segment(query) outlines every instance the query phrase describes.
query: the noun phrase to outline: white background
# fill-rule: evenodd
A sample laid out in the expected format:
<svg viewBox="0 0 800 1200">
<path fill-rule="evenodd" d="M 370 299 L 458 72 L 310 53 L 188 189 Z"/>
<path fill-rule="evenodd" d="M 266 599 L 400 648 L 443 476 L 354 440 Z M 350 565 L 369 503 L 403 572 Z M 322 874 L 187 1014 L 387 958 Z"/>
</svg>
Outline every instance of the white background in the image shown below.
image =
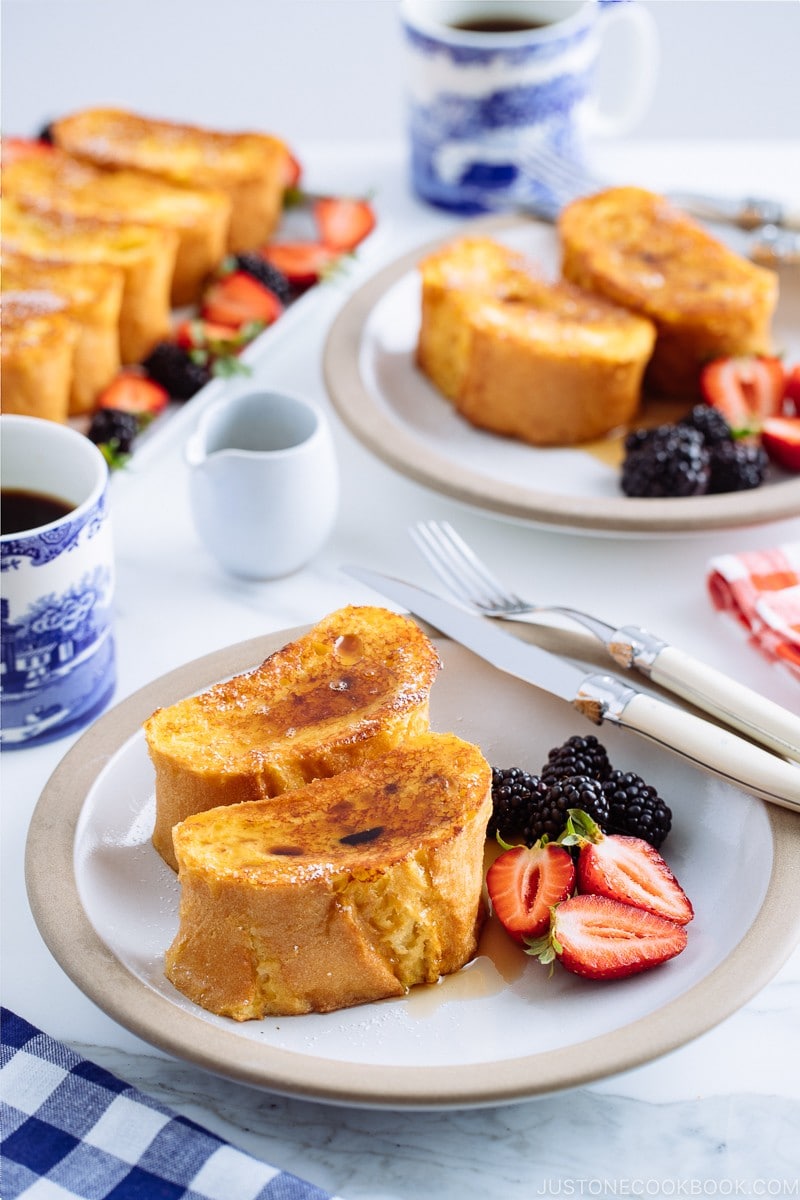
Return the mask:
<svg viewBox="0 0 800 1200">
<path fill-rule="evenodd" d="M 27 135 L 66 108 L 105 104 L 140 107 L 145 90 L 152 94 L 152 114 L 231 128 L 244 125 L 275 131 L 291 143 L 332 139 L 399 139 L 404 129 L 403 72 L 396 0 L 2 0 L 3 132 Z M 796 138 L 800 121 L 797 67 L 800 50 L 800 0 L 639 0 L 653 15 L 659 28 L 662 60 L 652 107 L 634 135 L 641 138 Z M 625 53 L 620 41 L 604 65 L 604 77 L 614 77 L 616 56 Z"/>
</svg>

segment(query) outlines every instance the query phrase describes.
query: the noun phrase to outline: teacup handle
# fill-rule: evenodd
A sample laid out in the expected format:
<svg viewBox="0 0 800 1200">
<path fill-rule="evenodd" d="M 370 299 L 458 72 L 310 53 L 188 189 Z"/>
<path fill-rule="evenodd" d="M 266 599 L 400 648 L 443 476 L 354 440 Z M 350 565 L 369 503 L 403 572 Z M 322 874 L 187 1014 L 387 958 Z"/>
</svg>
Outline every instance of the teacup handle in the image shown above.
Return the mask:
<svg viewBox="0 0 800 1200">
<path fill-rule="evenodd" d="M 653 96 L 660 59 L 658 33 L 652 13 L 640 7 L 634 0 L 617 0 L 611 3 L 600 1 L 598 32 L 603 41 L 612 25 L 628 24 L 634 37 L 634 46 L 627 59 L 630 76 L 624 89 L 625 99 L 617 111 L 603 110 L 597 103 L 587 113 L 587 133 L 591 135 L 611 137 L 627 133 L 638 124 L 648 108 Z"/>
</svg>

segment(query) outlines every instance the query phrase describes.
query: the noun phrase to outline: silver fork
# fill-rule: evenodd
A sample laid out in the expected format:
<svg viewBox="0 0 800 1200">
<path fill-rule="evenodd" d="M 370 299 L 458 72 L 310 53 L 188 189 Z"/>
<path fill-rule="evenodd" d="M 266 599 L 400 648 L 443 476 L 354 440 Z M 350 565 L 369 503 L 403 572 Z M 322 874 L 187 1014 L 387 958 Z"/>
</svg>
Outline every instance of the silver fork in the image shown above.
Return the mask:
<svg viewBox="0 0 800 1200">
<path fill-rule="evenodd" d="M 743 197 L 739 200 L 687 192 L 672 191 L 663 193 L 675 204 L 703 220 L 728 222 L 749 233 L 744 249 L 751 259 L 764 265 L 800 263 L 800 212 L 790 211 L 778 202 L 764 197 Z M 533 200 L 530 206 L 533 214 L 554 222 L 561 209 L 573 200 L 609 187 L 609 181 L 600 178 L 584 164 L 556 153 L 549 147 L 542 145 L 527 151 L 523 161 L 523 173 L 532 180 L 539 181 L 545 193 L 543 197 Z"/>
<path fill-rule="evenodd" d="M 703 663 L 639 626 L 616 627 L 582 611 L 562 606 L 534 604 L 509 591 L 447 522 L 426 521 L 418 523 L 408 529 L 413 541 L 444 585 L 460 603 L 486 616 L 503 618 L 540 613 L 555 613 L 567 617 L 590 631 L 604 647 L 611 659 L 619 666 L 637 671 L 663 687 L 789 758 L 800 761 L 800 718 L 708 665 Z"/>
</svg>

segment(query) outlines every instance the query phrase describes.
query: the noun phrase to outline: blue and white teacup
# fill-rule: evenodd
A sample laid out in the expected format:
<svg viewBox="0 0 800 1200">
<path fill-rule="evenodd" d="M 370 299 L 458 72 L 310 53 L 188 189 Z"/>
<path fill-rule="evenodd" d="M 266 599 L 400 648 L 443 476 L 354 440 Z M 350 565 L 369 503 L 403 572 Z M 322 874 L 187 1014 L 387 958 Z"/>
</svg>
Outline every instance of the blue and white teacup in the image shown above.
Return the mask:
<svg viewBox="0 0 800 1200">
<path fill-rule="evenodd" d="M 0 446 L 2 457 L 2 535 L 0 539 L 0 606 L 2 645 L 0 668 L 0 742 L 4 751 L 58 738 L 85 725 L 107 705 L 115 687 L 115 651 L 112 630 L 114 567 L 108 496 L 109 473 L 104 457 L 94 444 L 71 427 L 35 417 L 4 415 L 0 418 Z"/>
<path fill-rule="evenodd" d="M 531 169 L 537 151 L 544 151 L 577 166 L 583 166 L 591 137 L 619 135 L 633 128 L 650 104 L 657 72 L 658 46 L 653 16 L 633 2 L 603 0 L 402 0 L 400 8 L 405 48 L 413 191 L 430 204 L 466 215 L 529 206 L 556 210 L 560 197 L 547 178 Z M 616 110 L 611 109 L 608 95 L 599 103 L 596 64 L 607 30 L 625 24 L 627 39 L 617 44 L 625 68 L 612 79 Z"/>
</svg>

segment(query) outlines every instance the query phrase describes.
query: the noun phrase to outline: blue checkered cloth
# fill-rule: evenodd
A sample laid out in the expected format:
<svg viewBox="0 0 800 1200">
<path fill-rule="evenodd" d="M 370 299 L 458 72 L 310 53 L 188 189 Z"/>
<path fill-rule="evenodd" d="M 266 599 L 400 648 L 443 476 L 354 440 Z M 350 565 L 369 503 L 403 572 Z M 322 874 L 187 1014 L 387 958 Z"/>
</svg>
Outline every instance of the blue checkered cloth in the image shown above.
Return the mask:
<svg viewBox="0 0 800 1200">
<path fill-rule="evenodd" d="M 85 1060 L 5 1008 L 0 1011 L 2 1054 L 0 1061 L 0 1192 L 4 1200 L 171 1200 L 336 1200 L 323 1190 L 232 1147 L 213 1134 L 148 1097 L 92 1062 Z"/>
</svg>

